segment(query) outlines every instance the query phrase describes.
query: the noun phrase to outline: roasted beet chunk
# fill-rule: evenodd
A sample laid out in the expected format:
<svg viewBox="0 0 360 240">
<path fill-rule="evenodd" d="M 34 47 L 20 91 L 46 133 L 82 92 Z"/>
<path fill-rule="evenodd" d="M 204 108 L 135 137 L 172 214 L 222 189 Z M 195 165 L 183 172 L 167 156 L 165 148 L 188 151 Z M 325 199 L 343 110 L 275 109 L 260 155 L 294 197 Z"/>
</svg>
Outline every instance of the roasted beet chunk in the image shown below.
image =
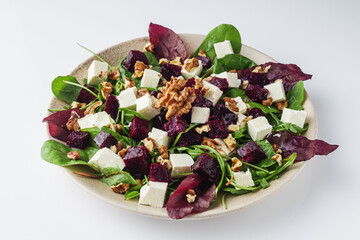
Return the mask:
<svg viewBox="0 0 360 240">
<path fill-rule="evenodd" d="M 150 181 L 161 182 L 166 182 L 170 183 L 172 180 L 168 169 L 164 166 L 156 163 L 152 163 L 150 166 L 150 174 L 149 179 Z"/>
<path fill-rule="evenodd" d="M 197 59 L 201 61 L 203 68 L 210 68 L 211 66 L 211 62 L 210 57 L 206 56 L 207 57 L 201 56 L 196 56 Z"/>
<path fill-rule="evenodd" d="M 103 132 L 105 131 L 100 131 L 100 132 L 94 139 L 94 141 L 99 147 L 101 149 L 105 147 L 110 148 L 110 146 L 115 145 L 117 143 L 117 139 L 109 133 Z"/>
<path fill-rule="evenodd" d="M 130 138 L 134 139 L 135 140 L 140 141 L 147 137 L 149 132 L 149 121 L 145 120 L 140 118 L 135 115 L 131 122 L 129 126 L 130 132 Z"/>
<path fill-rule="evenodd" d="M 218 87 L 221 91 L 225 91 L 227 90 L 229 85 L 227 80 L 224 78 L 213 77 L 213 78 L 208 82 Z"/>
<path fill-rule="evenodd" d="M 195 89 L 195 92 L 196 98 L 192 105 L 198 107 L 209 107 L 209 108 L 213 106 L 213 105 L 211 101 L 207 99 L 202 96 L 201 91 L 200 89 Z"/>
<path fill-rule="evenodd" d="M 202 138 L 200 134 L 198 133 L 193 129 L 192 129 L 186 133 L 183 133 L 179 139 L 178 141 L 178 145 L 181 146 L 187 146 L 196 144 L 200 144 L 202 140 Z"/>
<path fill-rule="evenodd" d="M 257 102 L 259 102 L 263 100 L 267 99 L 268 91 L 268 90 L 261 87 L 257 85 L 247 85 L 249 86 L 245 89 L 245 93 L 250 99 L 251 100 Z"/>
<path fill-rule="evenodd" d="M 166 111 L 163 111 L 152 119 L 153 125 L 153 127 L 160 129 L 165 130 L 165 126 L 164 126 L 167 121 L 165 115 L 166 115 Z"/>
<path fill-rule="evenodd" d="M 105 105 L 104 103 L 104 108 L 103 110 L 107 113 L 115 120 L 117 117 L 117 116 L 119 109 L 119 103 L 116 97 L 112 95 L 109 95 L 106 100 Z"/>
<path fill-rule="evenodd" d="M 197 173 L 203 176 L 208 178 L 210 180 L 215 183 L 219 181 L 221 176 L 221 172 L 219 164 L 217 160 L 209 155 L 208 153 L 203 153 L 198 156 L 197 159 L 191 168 L 193 172 Z"/>
<path fill-rule="evenodd" d="M 88 146 L 90 137 L 90 134 L 87 132 L 77 131 L 73 131 L 68 135 L 67 139 L 66 144 L 71 147 L 82 149 L 84 149 Z"/>
<path fill-rule="evenodd" d="M 162 76 L 167 80 L 170 81 L 172 76 L 175 77 L 177 77 L 181 75 L 181 67 L 173 64 L 164 64 L 163 66 L 162 64 L 161 72 Z"/>
<path fill-rule="evenodd" d="M 210 130 L 208 133 L 209 138 L 213 139 L 216 138 L 225 138 L 228 136 L 229 132 L 227 126 L 222 118 L 217 120 L 213 120 L 208 122 L 209 127 L 210 125 Z"/>
<path fill-rule="evenodd" d="M 266 158 L 265 152 L 260 147 L 256 142 L 252 141 L 250 141 L 241 147 L 237 150 L 237 154 L 240 156 L 243 161 L 253 164 L 255 164 L 265 158 Z"/>
<path fill-rule="evenodd" d="M 151 161 L 151 157 L 148 151 L 143 144 L 140 146 L 132 147 L 127 150 L 124 158 L 123 159 L 125 164 L 129 171 L 132 175 L 144 175 L 149 173 L 149 169 Z"/>
<path fill-rule="evenodd" d="M 262 116 L 265 116 L 264 112 L 259 108 L 251 108 L 253 109 L 248 109 L 246 113 L 248 115 L 254 116 L 252 117 L 255 118 Z"/>
<path fill-rule="evenodd" d="M 170 137 L 178 135 L 180 133 L 185 131 L 188 126 L 187 125 L 186 121 L 180 116 L 177 116 L 173 118 L 166 123 L 164 125 L 165 129 Z"/>
<path fill-rule="evenodd" d="M 263 87 L 263 86 L 268 84 L 269 82 L 269 80 L 267 78 L 266 73 L 256 73 L 252 72 L 250 73 L 249 84 L 253 85 L 257 85 L 261 87 Z"/>
<path fill-rule="evenodd" d="M 84 89 L 81 89 L 77 98 L 77 101 L 81 103 L 87 103 L 87 104 L 96 99 L 96 98 L 93 94 L 88 91 Z M 85 85 L 87 88 L 96 94 L 98 94 L 98 92 L 95 88 L 91 87 Z"/>
<path fill-rule="evenodd" d="M 136 61 L 140 61 L 147 65 L 148 64 L 148 60 L 146 56 L 143 52 L 135 50 L 130 50 L 129 54 L 123 62 L 122 65 L 124 68 L 131 72 L 134 72 L 134 66 L 136 62 Z"/>
<path fill-rule="evenodd" d="M 187 80 L 185 86 L 186 87 L 190 87 L 195 86 L 195 82 L 196 84 L 195 79 L 196 78 L 191 78 Z"/>
<path fill-rule="evenodd" d="M 239 70 L 237 71 L 238 79 L 245 80 L 249 80 L 251 72 L 254 69 L 252 68 L 248 69 Z"/>
<path fill-rule="evenodd" d="M 227 108 L 222 104 L 217 104 L 212 110 L 211 112 L 210 119 L 211 120 L 223 119 L 226 125 L 228 125 L 232 123 L 236 124 L 238 118 L 236 114 Z"/>
</svg>

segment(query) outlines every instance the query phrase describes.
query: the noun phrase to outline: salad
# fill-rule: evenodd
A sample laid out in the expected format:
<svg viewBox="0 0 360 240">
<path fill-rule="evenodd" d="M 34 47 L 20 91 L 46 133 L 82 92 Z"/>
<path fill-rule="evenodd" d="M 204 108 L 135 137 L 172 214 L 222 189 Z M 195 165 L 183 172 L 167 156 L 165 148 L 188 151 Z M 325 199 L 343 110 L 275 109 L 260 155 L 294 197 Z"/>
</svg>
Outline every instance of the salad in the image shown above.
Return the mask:
<svg viewBox="0 0 360 240">
<path fill-rule="evenodd" d="M 165 208 L 170 218 L 179 219 L 188 215 L 205 211 L 216 201 L 222 201 L 226 209 L 225 196 L 248 194 L 271 186 L 271 181 L 276 179 L 296 162 L 309 160 L 315 155 L 327 155 L 336 149 L 339 145 L 331 145 L 321 140 L 311 140 L 302 135 L 308 130 L 307 114 L 302 105 L 305 99 L 304 85 L 303 81 L 311 79 L 311 75 L 303 73 L 297 65 L 270 62 L 258 65 L 250 59 L 240 55 L 242 37 L 233 25 L 223 24 L 211 30 L 194 53 L 188 52 L 181 38 L 173 31 L 160 25 L 149 23 L 149 43 L 145 45 L 143 51 L 133 50 L 116 66 L 109 65 L 106 60 L 93 53 L 99 59 L 93 61 L 88 70 L 88 77 L 80 83 L 74 76 L 59 76 L 52 81 L 52 91 L 57 99 L 65 101 L 62 109 L 49 109 L 50 114 L 42 121 L 48 123 L 49 134 L 55 139 L 45 141 L 41 150 L 42 158 L 51 163 L 72 169 L 75 174 L 100 180 L 116 194 L 123 194 L 125 199 L 153 207 Z"/>
</svg>

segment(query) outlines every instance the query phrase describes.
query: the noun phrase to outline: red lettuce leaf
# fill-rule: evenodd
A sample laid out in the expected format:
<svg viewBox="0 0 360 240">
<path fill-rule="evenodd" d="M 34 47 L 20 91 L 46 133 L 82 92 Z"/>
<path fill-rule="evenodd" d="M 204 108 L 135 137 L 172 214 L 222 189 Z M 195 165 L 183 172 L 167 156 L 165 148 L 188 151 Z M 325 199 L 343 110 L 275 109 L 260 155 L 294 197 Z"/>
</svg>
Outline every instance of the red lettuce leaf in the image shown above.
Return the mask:
<svg viewBox="0 0 360 240">
<path fill-rule="evenodd" d="M 187 56 L 187 54 L 185 46 L 183 42 L 177 34 L 170 29 L 156 24 L 150 23 L 149 28 L 149 33 L 150 43 L 154 44 L 154 48 L 155 54 L 157 58 L 166 58 L 171 60 L 179 56 L 183 61 Z"/>
<path fill-rule="evenodd" d="M 190 214 L 202 212 L 208 209 L 215 195 L 215 185 L 206 178 L 196 173 L 186 177 L 171 196 L 168 201 L 166 205 L 168 216 L 173 219 L 180 219 Z M 194 189 L 197 196 L 195 202 L 191 203 L 188 203 L 186 196 L 188 189 Z"/>
<path fill-rule="evenodd" d="M 304 161 L 311 159 L 314 155 L 327 155 L 337 149 L 339 145 L 331 145 L 321 140 L 309 140 L 304 136 L 300 136 L 287 131 L 283 131 L 279 132 L 272 132 L 266 139 L 272 144 L 277 144 L 282 151 L 283 158 L 288 158 L 292 153 L 297 152 L 297 157 L 295 162 Z"/>
<path fill-rule="evenodd" d="M 75 109 L 69 109 L 61 111 L 54 113 L 43 119 L 43 122 L 47 122 L 49 127 L 49 132 L 51 136 L 57 139 L 62 141 L 66 141 L 68 136 L 71 132 L 67 130 L 66 125 L 67 122 L 71 115 L 71 112 L 74 111 L 81 117 L 85 116 L 84 115 L 84 111 L 77 108 L 73 108 Z"/>
</svg>

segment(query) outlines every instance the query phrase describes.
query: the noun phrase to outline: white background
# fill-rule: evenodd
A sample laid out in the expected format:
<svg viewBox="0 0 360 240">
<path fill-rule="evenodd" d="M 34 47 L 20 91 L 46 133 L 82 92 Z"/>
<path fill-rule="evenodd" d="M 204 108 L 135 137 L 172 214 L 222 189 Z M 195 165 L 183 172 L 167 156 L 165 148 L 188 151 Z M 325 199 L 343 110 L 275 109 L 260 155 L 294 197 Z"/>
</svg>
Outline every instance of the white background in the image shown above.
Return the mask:
<svg viewBox="0 0 360 240">
<path fill-rule="evenodd" d="M 358 235 L 360 209 L 359 176 L 360 172 L 359 145 L 359 89 L 360 1 L 203 1 L 83 1 L 1 1 L 0 5 L 0 45 L 1 115 L 0 232 L 0 239 L 190 239 L 356 239 Z M 253 47 L 284 63 L 297 63 L 305 73 L 312 73 L 314 78 L 304 84 L 316 107 L 319 123 L 318 138 L 341 145 L 337 151 L 326 157 L 315 157 L 291 184 L 271 198 L 234 214 L 208 220 L 194 221 L 169 221 L 154 219 L 133 214 L 104 203 L 82 190 L 63 174 L 59 167 L 48 164 L 40 158 L 40 148 L 46 137 L 42 121 L 52 95 L 50 85 L 53 78 L 69 73 L 79 64 L 91 55 L 76 45 L 76 41 L 97 52 L 123 41 L 146 35 L 149 21 L 164 25 L 180 33 L 206 33 L 221 23 L 231 23 L 239 29 L 244 43 Z"/>
</svg>

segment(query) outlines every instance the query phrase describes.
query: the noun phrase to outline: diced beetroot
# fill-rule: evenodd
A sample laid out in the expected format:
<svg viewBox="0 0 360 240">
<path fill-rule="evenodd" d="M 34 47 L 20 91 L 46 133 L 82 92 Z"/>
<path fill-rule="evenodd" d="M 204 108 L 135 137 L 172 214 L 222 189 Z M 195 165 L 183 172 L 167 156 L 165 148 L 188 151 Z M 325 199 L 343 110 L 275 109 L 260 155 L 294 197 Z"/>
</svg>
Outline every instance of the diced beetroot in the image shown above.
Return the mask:
<svg viewBox="0 0 360 240">
<path fill-rule="evenodd" d="M 180 116 L 176 116 L 164 124 L 165 129 L 170 137 L 178 135 L 180 133 L 185 131 L 188 126 L 185 120 Z"/>
<path fill-rule="evenodd" d="M 195 86 L 195 82 L 196 84 L 195 79 L 196 78 L 191 78 L 187 80 L 185 86 L 186 87 L 191 87 Z"/>
<path fill-rule="evenodd" d="M 256 73 L 252 72 L 250 73 L 249 84 L 254 85 L 260 85 L 258 86 L 263 87 L 265 85 L 269 84 L 269 80 L 267 78 L 266 73 Z"/>
<path fill-rule="evenodd" d="M 66 144 L 71 147 L 82 149 L 84 149 L 88 146 L 90 138 L 90 133 L 88 132 L 77 131 L 73 131 L 68 135 L 67 139 Z"/>
<path fill-rule="evenodd" d="M 87 103 L 87 104 L 96 99 L 96 97 L 88 91 L 84 89 L 81 89 L 77 98 L 77 102 L 83 103 Z M 95 89 L 95 88 L 85 85 L 87 88 L 96 94 L 98 94 L 98 90 Z"/>
<path fill-rule="evenodd" d="M 166 111 L 162 111 L 161 113 L 156 116 L 152 119 L 153 125 L 153 127 L 160 129 L 165 130 L 165 127 L 164 126 L 167 121 L 165 115 L 166 115 Z"/>
<path fill-rule="evenodd" d="M 147 65 L 148 64 L 148 60 L 146 56 L 143 52 L 136 50 L 130 50 L 129 54 L 128 55 L 124 61 L 123 60 L 122 66 L 126 69 L 131 72 L 134 72 L 134 66 L 136 62 L 136 61 L 140 61 Z"/>
<path fill-rule="evenodd" d="M 202 140 L 202 138 L 200 134 L 198 133 L 193 129 L 191 129 L 191 130 L 187 132 L 182 134 L 178 141 L 178 145 L 181 146 L 187 146 L 191 145 L 200 144 Z"/>
<path fill-rule="evenodd" d="M 256 118 L 261 116 L 265 116 L 264 112 L 259 108 L 251 108 L 253 109 L 248 109 L 246 113 L 246 114 L 250 116 L 250 115 L 254 117 L 252 118 Z"/>
<path fill-rule="evenodd" d="M 244 161 L 248 163 L 255 164 L 262 160 L 262 159 L 266 158 L 265 152 L 262 149 L 256 142 L 252 141 L 250 141 L 238 149 L 237 148 L 237 153 L 241 158 Z"/>
<path fill-rule="evenodd" d="M 115 96 L 110 94 L 107 98 L 105 103 L 104 105 L 104 109 L 102 109 L 112 117 L 112 119 L 116 120 L 118 114 L 119 108 L 119 103 L 116 97 Z"/>
<path fill-rule="evenodd" d="M 228 136 L 229 132 L 226 124 L 225 123 L 223 119 L 216 119 L 218 120 L 213 120 L 208 122 L 209 127 L 210 125 L 210 130 L 208 133 L 209 138 L 213 139 L 216 138 L 225 138 Z"/>
<path fill-rule="evenodd" d="M 84 111 L 76 108 L 72 109 L 69 109 L 61 111 L 54 113 L 43 119 L 43 122 L 47 122 L 49 127 L 49 132 L 51 136 L 57 139 L 62 141 L 66 141 L 67 137 L 70 133 L 71 132 L 67 130 L 66 124 L 71 116 L 71 112 L 74 111 L 81 117 L 84 117 Z"/>
<path fill-rule="evenodd" d="M 203 68 L 210 68 L 211 66 L 211 61 L 210 57 L 206 56 L 207 57 L 201 56 L 196 56 L 197 59 L 201 61 Z"/>
<path fill-rule="evenodd" d="M 140 146 L 132 147 L 127 150 L 124 158 L 123 159 L 125 164 L 129 171 L 132 175 L 144 175 L 149 174 L 149 169 L 151 161 L 151 157 L 148 151 L 143 144 Z"/>
<path fill-rule="evenodd" d="M 251 72 L 255 67 L 251 67 L 253 68 L 239 70 L 237 71 L 238 79 L 245 80 L 249 80 Z"/>
<path fill-rule="evenodd" d="M 181 67 L 173 64 L 168 63 L 170 64 L 166 64 L 162 65 L 161 72 L 162 76 L 167 80 L 170 81 L 172 76 L 175 77 L 177 77 L 181 75 Z"/>
<path fill-rule="evenodd" d="M 207 99 L 202 96 L 201 91 L 200 89 L 195 89 L 195 92 L 196 98 L 192 105 L 192 106 L 201 107 L 209 107 L 209 108 L 213 106 L 212 102 L 211 101 Z"/>
<path fill-rule="evenodd" d="M 260 102 L 263 100 L 267 99 L 267 96 L 269 92 L 268 90 L 263 88 L 258 85 L 251 85 L 249 84 L 247 88 L 245 90 L 245 95 L 249 97 L 251 101 Z"/>
<path fill-rule="evenodd" d="M 210 118 L 208 119 L 212 120 L 223 119 L 226 125 L 228 125 L 232 123 L 236 123 L 238 118 L 237 115 L 222 104 L 217 104 L 211 111 Z"/>
<path fill-rule="evenodd" d="M 94 141 L 97 145 L 101 149 L 105 147 L 110 148 L 110 146 L 114 145 L 118 142 L 116 138 L 109 133 L 103 132 L 105 131 L 100 131 L 100 132 L 94 139 Z"/>
<path fill-rule="evenodd" d="M 210 180 L 215 183 L 219 181 L 221 176 L 221 172 L 219 164 L 217 160 L 209 155 L 208 153 L 203 153 L 198 156 L 197 159 L 191 168 L 193 172 L 197 173 L 203 176 L 208 178 Z"/>
<path fill-rule="evenodd" d="M 150 174 L 149 179 L 150 181 L 161 182 L 165 182 L 170 183 L 172 180 L 168 169 L 164 166 L 156 163 L 152 163 L 150 166 Z"/>
<path fill-rule="evenodd" d="M 151 95 L 155 97 L 156 99 L 158 95 L 161 91 L 157 90 L 153 90 L 151 93 Z"/>
<path fill-rule="evenodd" d="M 227 80 L 224 78 L 213 77 L 213 78 L 208 82 L 218 87 L 221 91 L 225 91 L 227 90 L 229 85 Z"/>
<path fill-rule="evenodd" d="M 215 192 L 216 186 L 212 182 L 196 173 L 186 177 L 170 197 L 166 205 L 167 212 L 169 217 L 175 219 L 180 219 L 190 214 L 202 212 L 209 208 L 210 204 L 215 196 Z M 194 190 L 197 195 L 194 202 L 190 203 L 186 200 L 186 195 L 190 189 Z"/>
<path fill-rule="evenodd" d="M 147 137 L 149 132 L 149 121 L 145 120 L 140 118 L 135 115 L 130 124 L 129 123 L 130 137 L 131 138 L 135 140 L 140 141 Z"/>
</svg>

